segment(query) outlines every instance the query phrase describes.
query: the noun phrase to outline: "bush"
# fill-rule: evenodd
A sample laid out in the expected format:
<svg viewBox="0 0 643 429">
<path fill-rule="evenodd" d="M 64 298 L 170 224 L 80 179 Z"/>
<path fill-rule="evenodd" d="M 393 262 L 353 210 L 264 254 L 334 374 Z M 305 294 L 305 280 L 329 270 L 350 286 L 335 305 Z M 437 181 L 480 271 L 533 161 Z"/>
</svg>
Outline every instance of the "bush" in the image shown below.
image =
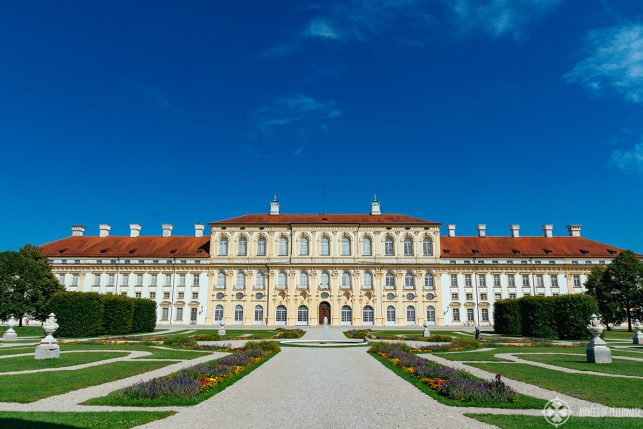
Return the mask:
<svg viewBox="0 0 643 429">
<path fill-rule="evenodd" d="M 554 297 L 538 297 L 530 296 L 519 299 L 522 323 L 522 335 L 527 337 L 548 338 L 555 338 L 557 334 L 556 329 L 555 310 Z"/>
<path fill-rule="evenodd" d="M 188 337 L 174 336 L 168 338 L 163 341 L 163 345 L 171 346 L 186 347 L 195 347 L 198 345 L 194 339 Z"/>
<path fill-rule="evenodd" d="M 280 351 L 280 347 L 278 341 L 248 341 L 243 349 L 247 350 L 258 349 L 268 352 L 276 352 Z"/>
<path fill-rule="evenodd" d="M 156 311 L 156 302 L 152 300 L 139 298 L 134 298 L 134 313 L 133 313 L 131 333 L 136 333 L 153 332 L 155 328 L 157 316 Z"/>
<path fill-rule="evenodd" d="M 503 300 L 499 300 L 494 303 L 494 331 L 497 333 L 507 335 L 520 335 L 522 331 L 522 322 L 520 306 L 520 300 L 516 299 L 507 299 Z"/>
<path fill-rule="evenodd" d="M 367 338 L 370 334 L 372 330 L 366 329 L 359 330 L 357 329 L 353 329 L 345 332 L 344 333 L 346 337 L 354 339 L 363 339 Z"/>
<path fill-rule="evenodd" d="M 586 327 L 591 315 L 599 312 L 597 303 L 594 297 L 587 295 L 566 295 L 555 297 L 555 317 L 557 334 L 560 339 L 571 340 L 585 339 L 591 337 Z"/>
<path fill-rule="evenodd" d="M 480 341 L 479 341 L 474 338 L 459 337 L 455 337 L 449 346 L 454 347 L 461 347 L 467 349 L 480 348 L 481 344 Z"/>
<path fill-rule="evenodd" d="M 301 329 L 288 329 L 278 328 L 277 330 L 279 333 L 278 337 L 283 339 L 287 339 L 298 338 L 302 337 L 305 333 L 306 332 Z"/>
<path fill-rule="evenodd" d="M 70 338 L 98 336 L 103 333 L 103 319 L 104 311 L 101 296 L 97 293 L 73 292 L 58 292 L 52 298 L 50 304 L 52 313 L 55 313 L 59 327 L 55 334 L 57 336 Z"/>
<path fill-rule="evenodd" d="M 423 340 L 429 342 L 450 342 L 452 341 L 454 337 L 446 335 L 436 334 L 438 335 L 432 335 L 429 337 L 424 337 Z"/>
<path fill-rule="evenodd" d="M 104 307 L 103 322 L 103 333 L 111 335 L 118 335 L 130 333 L 132 328 L 132 322 L 134 311 L 134 303 L 132 299 L 124 296 L 114 295 L 101 295 Z"/>
<path fill-rule="evenodd" d="M 218 341 L 221 339 L 217 332 L 212 332 L 210 333 L 194 335 L 188 337 L 196 341 Z"/>
</svg>

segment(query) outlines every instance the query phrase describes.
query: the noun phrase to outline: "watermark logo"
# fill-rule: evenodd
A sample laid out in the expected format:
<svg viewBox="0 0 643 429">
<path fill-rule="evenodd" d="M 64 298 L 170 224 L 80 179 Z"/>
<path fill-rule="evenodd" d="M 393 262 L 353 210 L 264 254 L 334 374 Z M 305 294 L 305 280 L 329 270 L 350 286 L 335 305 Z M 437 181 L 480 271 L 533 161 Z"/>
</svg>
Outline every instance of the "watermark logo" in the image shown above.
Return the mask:
<svg viewBox="0 0 643 429">
<path fill-rule="evenodd" d="M 543 413 L 545 418 L 547 422 L 556 427 L 557 427 L 566 423 L 570 416 L 571 412 L 569 405 L 563 400 L 557 397 L 548 402 L 543 409 Z"/>
</svg>

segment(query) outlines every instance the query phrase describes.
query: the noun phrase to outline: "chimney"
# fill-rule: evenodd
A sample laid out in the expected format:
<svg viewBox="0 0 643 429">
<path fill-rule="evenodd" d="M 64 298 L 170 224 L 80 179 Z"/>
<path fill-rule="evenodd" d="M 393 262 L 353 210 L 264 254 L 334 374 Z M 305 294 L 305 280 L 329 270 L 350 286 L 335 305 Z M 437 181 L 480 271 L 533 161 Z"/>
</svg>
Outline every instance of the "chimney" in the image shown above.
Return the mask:
<svg viewBox="0 0 643 429">
<path fill-rule="evenodd" d="M 577 224 L 567 225 L 569 236 L 576 237 L 581 237 L 581 225 Z"/>
<path fill-rule="evenodd" d="M 72 225 L 72 236 L 83 236 L 86 227 L 82 225 Z"/>
<path fill-rule="evenodd" d="M 370 214 L 373 215 L 381 215 L 380 204 L 376 197 L 376 195 L 375 194 L 373 200 L 371 203 L 371 209 Z"/>
<path fill-rule="evenodd" d="M 195 237 L 203 237 L 204 231 L 204 225 L 202 224 L 195 224 Z"/>
<path fill-rule="evenodd" d="M 485 237 L 486 235 L 486 224 L 478 224 L 478 236 L 481 237 Z"/>
<path fill-rule="evenodd" d="M 447 225 L 448 231 L 448 236 L 451 237 L 455 237 L 456 224 L 449 224 Z"/>
<path fill-rule="evenodd" d="M 108 224 L 100 224 L 99 227 L 99 236 L 101 237 L 105 237 L 109 236 L 109 232 L 111 228 L 112 227 Z"/>
<path fill-rule="evenodd" d="M 171 236 L 173 225 L 171 224 L 162 224 L 162 235 L 163 237 L 167 237 Z"/>
<path fill-rule="evenodd" d="M 141 234 L 140 233 L 142 226 L 139 224 L 130 224 L 130 237 L 137 237 Z"/>
<path fill-rule="evenodd" d="M 520 235 L 520 225 L 518 224 L 513 224 L 511 225 L 510 226 L 511 232 L 511 236 L 515 238 L 519 237 Z"/>
<path fill-rule="evenodd" d="M 553 225 L 551 224 L 545 224 L 541 227 L 543 228 L 544 236 L 549 238 L 553 237 Z"/>
<path fill-rule="evenodd" d="M 270 204 L 270 215 L 279 215 L 280 213 L 279 202 L 278 202 L 276 194 L 275 194 L 273 199 Z"/>
</svg>

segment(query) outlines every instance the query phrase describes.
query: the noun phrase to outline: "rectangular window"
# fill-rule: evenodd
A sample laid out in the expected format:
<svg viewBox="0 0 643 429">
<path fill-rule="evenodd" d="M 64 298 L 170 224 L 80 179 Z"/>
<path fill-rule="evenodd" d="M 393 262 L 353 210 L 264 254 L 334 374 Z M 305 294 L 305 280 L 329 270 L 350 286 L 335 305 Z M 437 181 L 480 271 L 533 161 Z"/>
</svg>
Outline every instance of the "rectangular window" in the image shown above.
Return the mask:
<svg viewBox="0 0 643 429">
<path fill-rule="evenodd" d="M 487 299 L 487 293 L 481 293 L 480 295 L 480 299 L 484 301 L 488 300 Z"/>
<path fill-rule="evenodd" d="M 460 310 L 456 308 L 454 308 L 453 311 L 453 320 L 456 321 L 460 321 Z"/>
<path fill-rule="evenodd" d="M 469 308 L 467 310 L 467 321 L 472 322 L 474 321 L 474 313 L 473 309 Z"/>
<path fill-rule="evenodd" d="M 141 292 L 136 292 L 135 294 L 135 298 L 141 298 L 142 294 Z"/>
<path fill-rule="evenodd" d="M 125 291 L 124 291 L 119 294 L 122 296 L 127 296 L 127 292 Z"/>
<path fill-rule="evenodd" d="M 179 300 L 183 300 L 184 298 L 184 292 L 178 292 L 178 298 Z"/>
<path fill-rule="evenodd" d="M 156 274 L 152 274 L 151 277 L 151 286 L 157 286 L 158 282 L 158 275 Z"/>
<path fill-rule="evenodd" d="M 123 274 L 123 281 L 122 285 L 124 286 L 128 286 L 129 284 L 129 275 L 127 274 Z"/>
<path fill-rule="evenodd" d="M 164 292 L 163 294 L 163 298 L 166 299 L 170 299 L 170 292 Z"/>
<path fill-rule="evenodd" d="M 282 237 L 279 241 L 278 251 L 278 255 L 281 256 L 286 256 L 288 255 L 288 251 L 287 247 L 288 243 L 287 239 Z"/>
<path fill-rule="evenodd" d="M 194 274 L 196 275 L 193 275 L 193 287 L 199 287 L 200 285 L 200 276 L 198 274 Z"/>
<path fill-rule="evenodd" d="M 183 308 L 177 308 L 176 311 L 176 320 L 179 321 L 183 320 Z"/>
<path fill-rule="evenodd" d="M 515 299 L 516 297 L 516 293 L 510 293 L 509 296 L 510 299 Z"/>
<path fill-rule="evenodd" d="M 186 275 L 184 274 L 180 274 L 179 277 L 179 282 L 178 286 L 181 287 L 185 287 L 186 285 Z"/>
<path fill-rule="evenodd" d="M 79 280 L 79 275 L 77 274 L 72 274 L 72 277 L 71 286 L 76 287 L 78 286 Z"/>
<path fill-rule="evenodd" d="M 500 300 L 501 298 L 501 293 L 495 293 L 494 297 L 495 299 L 496 300 Z"/>
<path fill-rule="evenodd" d="M 63 274 L 59 274 L 58 276 L 58 280 L 60 284 L 64 285 L 65 283 L 65 275 Z"/>
<path fill-rule="evenodd" d="M 155 300 L 156 298 L 156 292 L 150 292 L 150 299 Z"/>
<path fill-rule="evenodd" d="M 142 286 L 143 284 L 143 276 L 142 274 L 138 274 L 136 278 L 136 286 Z"/>
<path fill-rule="evenodd" d="M 494 287 L 501 287 L 500 275 L 496 274 L 494 274 L 493 277 L 493 281 Z"/>
<path fill-rule="evenodd" d="M 536 286 L 540 288 L 544 287 L 544 280 L 543 275 L 537 275 L 536 278 Z"/>
<path fill-rule="evenodd" d="M 456 301 L 459 300 L 459 294 L 457 293 L 452 293 L 451 296 L 452 300 Z"/>
<path fill-rule="evenodd" d="M 113 274 L 109 274 L 108 277 L 108 286 L 114 286 L 115 284 L 115 275 Z"/>
<path fill-rule="evenodd" d="M 466 293 L 466 300 L 470 301 L 473 300 L 473 296 L 472 293 Z"/>
<path fill-rule="evenodd" d="M 365 238 L 363 242 L 363 256 L 372 256 L 372 243 L 370 238 Z"/>
<path fill-rule="evenodd" d="M 170 287 L 171 285 L 171 274 L 165 274 L 164 276 L 165 280 L 165 284 L 163 284 L 167 287 Z"/>
<path fill-rule="evenodd" d="M 466 274 L 465 277 L 465 287 L 472 287 L 472 278 L 471 274 Z"/>
<path fill-rule="evenodd" d="M 574 288 L 580 288 L 581 286 L 581 282 L 580 275 L 574 275 L 573 278 L 573 282 Z"/>
<path fill-rule="evenodd" d="M 452 274 L 451 273 L 450 278 L 451 287 L 457 287 L 458 285 L 457 279 L 457 275 L 456 274 Z"/>
<path fill-rule="evenodd" d="M 94 274 L 93 277 L 93 286 L 97 287 L 100 286 L 101 275 L 99 274 Z"/>
<path fill-rule="evenodd" d="M 551 287 L 553 288 L 557 288 L 558 286 L 558 279 L 557 275 L 552 274 L 550 277 L 551 281 Z"/>
<path fill-rule="evenodd" d="M 480 275 L 479 278 L 479 284 L 482 288 L 486 287 L 486 276 L 484 275 Z"/>
<path fill-rule="evenodd" d="M 527 274 L 523 274 L 522 277 L 522 284 L 524 288 L 529 288 L 530 286 L 529 276 Z"/>
<path fill-rule="evenodd" d="M 165 308 L 162 308 L 162 313 L 161 320 L 166 321 L 169 319 L 169 310 L 167 307 L 163 307 Z"/>
<path fill-rule="evenodd" d="M 198 300 L 198 294 L 199 296 L 198 292 L 192 292 L 192 299 L 194 300 Z"/>
<path fill-rule="evenodd" d="M 511 288 L 515 288 L 515 275 L 511 274 L 509 275 L 508 276 L 508 286 Z"/>
<path fill-rule="evenodd" d="M 485 308 L 484 307 L 481 311 L 482 321 L 488 322 L 489 320 L 489 310 Z"/>
</svg>

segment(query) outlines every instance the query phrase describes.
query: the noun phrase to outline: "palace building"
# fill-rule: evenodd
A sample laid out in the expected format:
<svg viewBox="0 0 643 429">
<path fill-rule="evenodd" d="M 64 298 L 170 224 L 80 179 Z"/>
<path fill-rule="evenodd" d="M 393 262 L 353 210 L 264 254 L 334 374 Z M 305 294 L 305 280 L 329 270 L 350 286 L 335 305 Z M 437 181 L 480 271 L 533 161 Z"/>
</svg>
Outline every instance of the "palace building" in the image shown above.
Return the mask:
<svg viewBox="0 0 643 429">
<path fill-rule="evenodd" d="M 101 224 L 99 236 L 84 236 L 85 226 L 73 225 L 71 236 L 40 246 L 50 260 L 53 270 L 67 290 L 116 294 L 152 299 L 158 303 L 159 324 L 216 324 L 222 320 L 228 325 L 319 325 L 326 316 L 331 325 L 355 325 L 398 326 L 430 324 L 439 326 L 488 325 L 493 321 L 493 301 L 530 295 L 539 296 L 582 293 L 587 276 L 595 264 L 608 264 L 622 249 L 581 237 L 580 225 L 568 225 L 568 236 L 553 236 L 553 225 L 543 225 L 543 236 L 522 237 L 519 225 L 510 225 L 511 236 L 486 236 L 486 225 L 478 225 L 478 236 L 457 236 L 455 225 L 447 224 L 445 236 L 441 235 L 439 223 L 398 214 L 381 214 L 379 201 L 373 199 L 370 214 L 281 214 L 276 196 L 267 214 L 251 214 L 210 223 L 210 235 L 204 235 L 206 225 L 196 224 L 194 236 L 172 236 L 172 224 L 162 224 L 162 236 L 140 236 L 141 224 L 131 224 L 129 236 L 110 236 L 110 225 Z"/>
</svg>

